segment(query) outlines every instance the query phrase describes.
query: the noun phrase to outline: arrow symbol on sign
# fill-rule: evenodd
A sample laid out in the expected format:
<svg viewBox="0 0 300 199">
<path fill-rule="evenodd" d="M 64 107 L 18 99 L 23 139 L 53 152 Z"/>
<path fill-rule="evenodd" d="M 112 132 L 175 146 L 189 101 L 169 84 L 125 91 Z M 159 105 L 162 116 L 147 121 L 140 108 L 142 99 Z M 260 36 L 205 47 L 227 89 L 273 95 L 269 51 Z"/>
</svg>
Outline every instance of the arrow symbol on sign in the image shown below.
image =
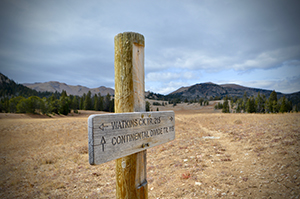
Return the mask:
<svg viewBox="0 0 300 199">
<path fill-rule="evenodd" d="M 104 151 L 104 144 L 106 144 L 106 142 L 104 137 L 103 135 L 101 141 L 102 147 L 102 151 Z"/>
<path fill-rule="evenodd" d="M 105 126 L 103 122 L 99 127 L 102 131 L 106 130 L 104 128 L 109 126 Z"/>
</svg>

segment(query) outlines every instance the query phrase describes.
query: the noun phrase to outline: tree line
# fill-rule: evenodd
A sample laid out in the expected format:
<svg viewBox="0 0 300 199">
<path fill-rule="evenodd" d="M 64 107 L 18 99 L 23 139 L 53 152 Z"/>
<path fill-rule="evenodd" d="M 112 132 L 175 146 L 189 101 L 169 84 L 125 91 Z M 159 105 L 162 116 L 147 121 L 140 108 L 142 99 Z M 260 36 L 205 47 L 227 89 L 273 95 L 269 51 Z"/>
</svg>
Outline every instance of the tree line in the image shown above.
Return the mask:
<svg viewBox="0 0 300 199">
<path fill-rule="evenodd" d="M 78 96 L 68 95 L 63 89 L 62 93 L 54 93 L 49 97 L 30 96 L 26 98 L 22 96 L 3 97 L 0 101 L 0 112 L 21 113 L 33 113 L 31 114 L 39 113 L 47 115 L 50 114 L 60 114 L 67 115 L 72 110 L 76 113 L 78 113 L 78 110 L 92 110 L 101 111 L 114 112 L 114 100 L 110 94 L 103 96 L 99 93 L 92 96 L 90 91 L 82 96 Z"/>
<path fill-rule="evenodd" d="M 227 113 L 231 112 L 230 111 L 230 104 L 232 112 L 241 113 L 241 112 L 254 113 L 282 113 L 289 112 L 293 111 L 298 112 L 298 109 L 296 105 L 293 108 L 292 102 L 290 101 L 284 96 L 279 99 L 277 99 L 277 93 L 274 91 L 272 91 L 268 99 L 265 95 L 260 95 L 259 91 L 256 97 L 252 96 L 251 97 L 247 97 L 247 93 L 245 92 L 242 98 L 236 98 L 238 97 L 231 98 L 227 96 L 224 98 L 224 102 L 223 103 L 219 103 L 215 105 L 215 109 L 222 109 L 222 112 Z"/>
</svg>

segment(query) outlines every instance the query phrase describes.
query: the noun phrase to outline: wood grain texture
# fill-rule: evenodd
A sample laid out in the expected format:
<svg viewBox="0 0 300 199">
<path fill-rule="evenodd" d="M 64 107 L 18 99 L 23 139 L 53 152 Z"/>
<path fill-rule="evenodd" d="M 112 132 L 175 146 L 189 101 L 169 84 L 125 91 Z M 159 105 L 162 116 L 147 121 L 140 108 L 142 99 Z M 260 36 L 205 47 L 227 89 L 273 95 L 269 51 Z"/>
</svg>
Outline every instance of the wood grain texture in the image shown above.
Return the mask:
<svg viewBox="0 0 300 199">
<path fill-rule="evenodd" d="M 91 115 L 88 120 L 89 140 L 89 158 L 90 164 L 100 164 L 119 158 L 139 152 L 144 150 L 170 141 L 175 139 L 175 115 L 173 111 L 159 112 L 139 112 L 125 113 L 107 114 Z"/>
<path fill-rule="evenodd" d="M 138 52 L 132 49 L 143 49 L 145 45 L 144 36 L 138 33 L 124 32 L 115 36 L 115 113 L 134 112 L 140 112 L 145 111 L 145 106 L 142 105 L 145 103 L 144 96 L 144 55 L 138 54 L 134 55 L 132 54 Z M 116 160 L 116 198 L 126 198 L 130 199 L 139 198 L 147 198 L 148 196 L 146 176 L 146 150 Z M 145 186 L 139 186 L 143 184 Z M 138 61 L 133 61 L 134 59 Z"/>
<path fill-rule="evenodd" d="M 144 53 L 144 36 L 137 33 L 128 32 L 118 34 L 115 38 L 115 63 L 114 61 L 115 69 L 115 113 L 136 112 L 145 111 L 145 107 L 144 92 Z M 141 50 L 139 54 L 137 54 L 137 50 Z M 133 52 L 134 48 L 136 50 Z"/>
</svg>

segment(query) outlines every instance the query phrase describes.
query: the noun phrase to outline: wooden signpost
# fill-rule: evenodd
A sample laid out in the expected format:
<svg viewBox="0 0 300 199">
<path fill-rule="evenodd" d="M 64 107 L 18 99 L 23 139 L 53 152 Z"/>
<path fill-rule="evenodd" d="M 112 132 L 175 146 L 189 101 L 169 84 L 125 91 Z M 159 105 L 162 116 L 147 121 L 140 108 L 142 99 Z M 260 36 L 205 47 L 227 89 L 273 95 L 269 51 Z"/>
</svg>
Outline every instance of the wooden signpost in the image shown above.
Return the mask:
<svg viewBox="0 0 300 199">
<path fill-rule="evenodd" d="M 131 32 L 126 32 L 115 35 L 115 114 L 111 114 L 91 115 L 88 120 L 89 150 L 89 160 L 90 164 L 101 164 L 116 159 L 116 197 L 124 199 L 148 198 L 148 186 L 146 176 L 146 159 L 147 149 L 167 142 L 175 139 L 175 116 L 173 111 L 157 112 L 145 112 L 145 103 L 144 66 L 144 36 L 140 34 Z"/>
<path fill-rule="evenodd" d="M 175 136 L 174 126 L 175 124 L 174 111 L 166 111 L 164 112 L 139 112 L 115 114 L 103 114 L 90 116 L 88 120 L 89 140 L 89 161 L 91 165 L 100 164 L 139 152 L 152 147 L 174 140 Z"/>
</svg>

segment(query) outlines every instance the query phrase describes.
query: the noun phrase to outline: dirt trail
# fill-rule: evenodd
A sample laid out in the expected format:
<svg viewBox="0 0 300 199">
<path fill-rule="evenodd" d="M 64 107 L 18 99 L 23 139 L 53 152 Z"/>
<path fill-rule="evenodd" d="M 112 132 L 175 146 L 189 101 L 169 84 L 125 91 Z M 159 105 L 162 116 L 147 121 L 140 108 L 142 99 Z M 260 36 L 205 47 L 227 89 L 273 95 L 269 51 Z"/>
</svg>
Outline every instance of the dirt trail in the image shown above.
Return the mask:
<svg viewBox="0 0 300 199">
<path fill-rule="evenodd" d="M 171 199 L 176 198 L 264 198 L 268 199 L 291 198 L 300 198 L 300 114 L 200 114 L 187 111 L 175 112 L 176 122 L 176 140 L 147 150 L 147 170 L 148 192 L 149 198 Z M 111 161 L 107 163 L 91 167 L 88 162 L 87 131 L 87 115 L 78 117 L 69 116 L 61 118 L 34 118 L 0 119 L 0 198 L 115 198 L 115 162 Z"/>
<path fill-rule="evenodd" d="M 208 125 L 208 128 L 198 124 L 199 128 L 208 134 L 206 137 L 206 144 L 211 143 L 215 150 L 215 154 L 211 155 L 211 161 L 216 165 L 212 167 L 215 172 L 220 172 L 215 182 L 219 186 L 217 196 L 226 197 L 230 197 L 234 196 L 250 198 L 281 198 L 285 197 L 300 198 L 299 179 L 299 148 L 295 147 L 299 145 L 299 129 L 297 129 L 298 124 L 285 120 L 280 119 L 279 116 L 272 115 L 274 121 L 270 121 L 269 115 L 258 115 L 257 119 L 253 114 L 246 117 L 235 117 L 227 118 L 225 122 L 223 117 L 220 125 Z M 210 174 L 210 180 L 214 174 Z M 219 123 L 217 121 L 212 123 Z"/>
<path fill-rule="evenodd" d="M 253 152 L 251 154 L 252 148 L 244 144 L 238 143 L 233 143 L 231 138 L 222 132 L 220 131 L 210 130 L 200 125 L 198 126 L 209 135 L 204 137 L 204 139 L 209 140 L 213 140 L 215 146 L 213 147 L 216 151 L 215 157 L 220 159 L 212 162 L 218 162 L 220 165 L 223 162 L 228 162 L 230 167 L 223 165 L 223 171 L 220 172 L 223 174 L 223 178 L 221 181 L 223 180 L 227 181 L 223 184 L 226 186 L 221 186 L 225 192 L 219 193 L 216 195 L 221 196 L 242 196 L 255 197 L 255 189 L 263 187 L 261 184 L 257 186 L 257 180 L 251 181 L 249 180 L 257 173 L 256 168 L 256 161 L 257 157 Z M 230 191 L 229 187 L 234 184 L 232 182 L 238 182 L 236 188 L 238 189 L 233 189 Z M 245 186 L 243 183 L 248 181 L 249 179 L 248 185 Z M 217 171 L 220 168 L 216 168 Z M 220 181 L 220 179 L 216 180 Z"/>
</svg>

